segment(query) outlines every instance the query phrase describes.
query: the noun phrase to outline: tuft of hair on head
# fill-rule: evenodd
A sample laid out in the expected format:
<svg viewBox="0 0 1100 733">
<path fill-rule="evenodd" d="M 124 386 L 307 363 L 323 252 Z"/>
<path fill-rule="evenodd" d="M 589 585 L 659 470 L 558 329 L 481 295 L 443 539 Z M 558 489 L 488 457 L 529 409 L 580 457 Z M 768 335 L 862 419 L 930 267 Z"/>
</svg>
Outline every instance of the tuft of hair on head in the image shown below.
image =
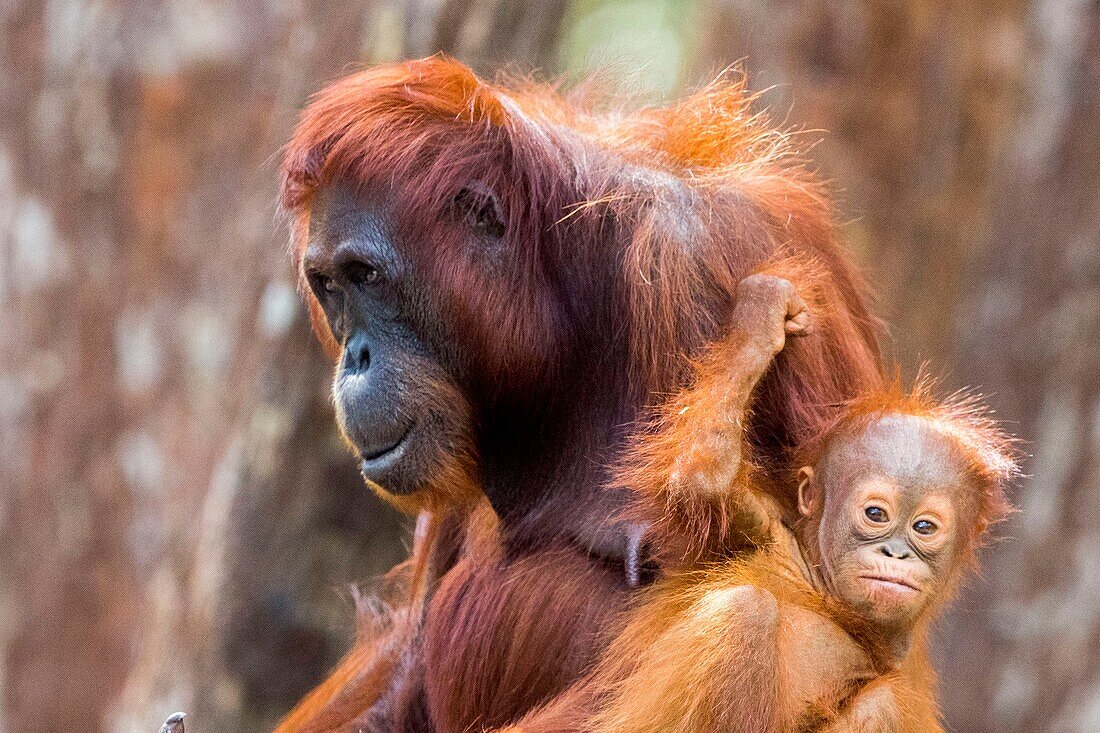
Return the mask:
<svg viewBox="0 0 1100 733">
<path fill-rule="evenodd" d="M 1006 490 L 1009 484 L 1020 476 L 1021 453 L 1018 439 L 1005 432 L 980 394 L 963 388 L 942 398 L 937 397 L 938 382 L 922 367 L 911 388 L 905 389 L 898 369 L 883 389 L 867 393 L 839 406 L 833 419 L 801 448 L 798 465 L 814 465 L 838 438 L 853 437 L 865 431 L 877 420 L 890 415 L 906 415 L 918 418 L 953 442 L 964 459 L 973 491 L 967 498 L 975 503 L 978 520 L 972 540 L 978 542 L 991 526 L 1005 519 L 1015 511 L 1007 496 Z"/>
</svg>

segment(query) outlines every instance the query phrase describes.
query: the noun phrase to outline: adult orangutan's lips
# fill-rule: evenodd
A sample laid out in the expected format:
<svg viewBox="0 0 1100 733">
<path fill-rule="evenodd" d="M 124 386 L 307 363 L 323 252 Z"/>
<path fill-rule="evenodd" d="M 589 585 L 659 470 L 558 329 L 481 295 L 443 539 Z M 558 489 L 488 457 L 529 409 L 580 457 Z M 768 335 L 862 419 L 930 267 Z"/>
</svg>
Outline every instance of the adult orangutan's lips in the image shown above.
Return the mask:
<svg viewBox="0 0 1100 733">
<path fill-rule="evenodd" d="M 905 593 L 920 593 L 920 588 L 905 578 L 898 576 L 874 575 L 862 575 L 860 578 L 882 586 L 885 589 Z"/>
<path fill-rule="evenodd" d="M 387 470 L 400 461 L 409 437 L 414 427 L 410 425 L 401 436 L 390 446 L 368 453 L 361 453 L 361 469 L 364 474 L 375 474 Z"/>
</svg>

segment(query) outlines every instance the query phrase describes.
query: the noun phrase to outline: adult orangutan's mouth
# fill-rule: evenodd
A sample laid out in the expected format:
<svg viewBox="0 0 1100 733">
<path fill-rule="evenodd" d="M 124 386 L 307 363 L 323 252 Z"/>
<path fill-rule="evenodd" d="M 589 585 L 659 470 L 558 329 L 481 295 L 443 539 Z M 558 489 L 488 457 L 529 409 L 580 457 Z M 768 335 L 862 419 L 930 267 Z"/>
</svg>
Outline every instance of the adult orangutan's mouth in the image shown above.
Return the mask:
<svg viewBox="0 0 1100 733">
<path fill-rule="evenodd" d="M 411 424 L 393 444 L 369 453 L 361 453 L 361 469 L 365 476 L 378 475 L 388 470 L 401 460 L 413 429 Z"/>
</svg>

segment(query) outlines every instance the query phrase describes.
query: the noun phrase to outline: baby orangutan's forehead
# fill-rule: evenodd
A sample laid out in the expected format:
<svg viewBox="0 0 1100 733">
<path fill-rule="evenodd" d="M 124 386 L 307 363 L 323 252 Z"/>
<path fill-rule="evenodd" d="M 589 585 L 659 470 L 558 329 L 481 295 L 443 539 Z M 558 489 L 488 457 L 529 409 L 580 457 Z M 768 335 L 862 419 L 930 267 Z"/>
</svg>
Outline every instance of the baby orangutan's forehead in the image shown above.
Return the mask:
<svg viewBox="0 0 1100 733">
<path fill-rule="evenodd" d="M 965 474 L 966 461 L 954 441 L 934 424 L 923 418 L 904 414 L 890 414 L 874 420 L 862 433 L 847 438 L 828 448 L 822 462 L 828 478 L 848 482 L 874 475 L 889 477 L 900 489 L 909 488 L 924 490 L 950 486 L 958 482 Z"/>
</svg>

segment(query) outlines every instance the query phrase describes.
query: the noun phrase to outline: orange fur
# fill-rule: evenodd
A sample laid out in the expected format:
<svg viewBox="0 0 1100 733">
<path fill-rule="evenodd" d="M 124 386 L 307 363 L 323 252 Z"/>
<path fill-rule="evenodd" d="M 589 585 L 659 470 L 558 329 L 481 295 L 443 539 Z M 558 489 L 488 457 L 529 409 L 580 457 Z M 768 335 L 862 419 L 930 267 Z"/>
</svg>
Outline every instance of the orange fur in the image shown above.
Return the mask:
<svg viewBox="0 0 1100 733">
<path fill-rule="evenodd" d="M 692 379 L 693 367 L 708 345 L 722 337 L 742 278 L 767 266 L 799 265 L 821 288 L 815 307 L 820 331 L 788 351 L 764 374 L 744 426 L 745 456 L 765 479 L 791 467 L 792 451 L 832 419 L 837 405 L 881 383 L 876 323 L 867 310 L 864 285 L 838 244 L 821 187 L 799 161 L 791 136 L 754 112 L 742 79 L 729 75 L 669 108 L 600 112 L 533 84 L 487 84 L 456 61 L 437 57 L 369 69 L 332 84 L 312 100 L 285 151 L 282 201 L 291 218 L 297 267 L 308 244 L 311 206 L 318 190 L 338 180 L 387 193 L 402 254 L 422 265 L 415 294 L 440 315 L 448 342 L 472 358 L 479 389 L 514 406 L 533 402 L 560 411 L 556 424 L 538 412 L 519 415 L 544 430 L 547 450 L 492 457 L 479 445 L 459 446 L 459 460 L 416 496 L 394 501 L 406 510 L 462 508 L 467 541 L 444 545 L 438 554 L 459 556 L 435 570 L 445 577 L 409 601 L 408 625 L 378 641 L 365 640 L 339 676 L 310 698 L 281 731 L 334 729 L 364 719 L 366 730 L 420 725 L 450 733 L 517 715 L 569 686 L 599 653 L 628 594 L 619 569 L 577 543 L 617 507 L 604 489 L 633 428 Z M 507 225 L 504 239 L 516 274 L 503 283 L 445 232 L 440 213 L 472 178 L 497 192 Z M 387 690 L 355 676 L 355 665 L 390 647 L 401 650 Z M 491 499 L 518 497 L 491 527 L 469 508 L 478 487 Z M 319 338 L 333 356 L 340 351 L 311 293 L 303 287 Z M 783 482 L 760 480 L 769 501 L 791 512 L 795 496 Z M 460 399 L 485 433 L 484 405 L 469 394 L 445 394 L 443 400 Z M 530 464 L 521 476 L 510 470 L 518 457 Z M 562 645 L 563 638 L 585 639 L 584 646 Z M 503 474 L 508 486 L 491 484 Z"/>
<path fill-rule="evenodd" d="M 775 466 L 757 465 L 751 460 L 757 452 L 748 431 L 755 408 L 767 409 L 759 386 L 789 362 L 816 350 L 838 324 L 830 305 L 841 299 L 827 270 L 812 258 L 791 256 L 764 264 L 759 272 L 797 284 L 797 293 L 813 316 L 814 333 L 790 339 L 774 359 L 768 350 L 770 342 L 783 334 L 763 332 L 764 326 L 756 322 L 734 323 L 730 332 L 693 361 L 694 381 L 654 410 L 653 417 L 642 425 L 616 467 L 615 484 L 630 489 L 637 497 L 626 516 L 650 525 L 651 551 L 666 563 L 694 563 L 770 542 L 769 524 L 789 514 L 788 492 L 776 485 Z M 818 407 L 827 422 L 834 406 Z M 701 491 L 700 483 L 710 485 Z"/>
<path fill-rule="evenodd" d="M 1013 444 L 975 398 L 956 395 L 945 401 L 934 400 L 929 380 L 921 380 L 907 393 L 896 383 L 839 407 L 835 420 L 807 445 L 802 455 L 813 466 L 836 441 L 862 433 L 874 419 L 897 414 L 916 416 L 950 442 L 964 459 L 965 471 L 956 490 L 962 536 L 958 557 L 941 592 L 916 623 L 910 648 L 896 670 L 876 628 L 811 584 L 812 568 L 821 561 L 816 542 L 818 516 L 787 530 L 779 509 L 759 501 L 753 471 L 738 466 L 740 450 L 724 457 L 691 444 L 741 422 L 739 410 L 759 373 L 746 346 L 769 336 L 736 323 L 730 337 L 700 363 L 697 385 L 676 397 L 662 414 L 657 433 L 641 437 L 634 454 L 640 463 L 625 466 L 619 476 L 639 481 L 639 504 L 665 520 L 656 533 L 667 541 L 680 531 L 710 534 L 711 562 L 718 556 L 714 538 L 729 540 L 728 527 L 749 528 L 725 550 L 750 549 L 747 554 L 715 564 L 700 563 L 698 537 L 687 537 L 696 554 L 672 557 L 681 567 L 648 591 L 591 676 L 514 728 L 525 733 L 629 733 L 749 730 L 771 733 L 802 731 L 940 731 L 933 673 L 925 647 L 929 625 L 950 596 L 984 532 L 1009 511 L 1003 487 L 1017 472 Z M 705 477 L 703 481 L 678 483 L 670 464 Z M 687 467 L 676 458 L 687 455 Z"/>
</svg>

